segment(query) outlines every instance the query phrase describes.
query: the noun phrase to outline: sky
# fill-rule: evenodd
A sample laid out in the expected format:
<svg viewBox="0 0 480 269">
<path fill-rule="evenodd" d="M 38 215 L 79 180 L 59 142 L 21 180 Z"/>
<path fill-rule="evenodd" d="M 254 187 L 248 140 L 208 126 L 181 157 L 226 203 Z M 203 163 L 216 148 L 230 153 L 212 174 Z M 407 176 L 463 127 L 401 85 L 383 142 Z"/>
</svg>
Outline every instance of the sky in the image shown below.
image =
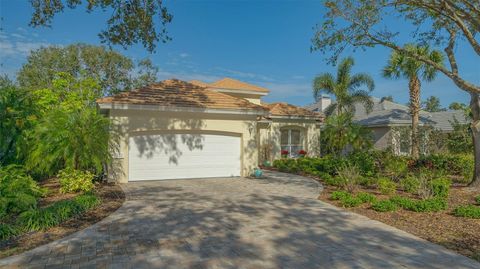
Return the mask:
<svg viewBox="0 0 480 269">
<path fill-rule="evenodd" d="M 225 77 L 233 78 L 265 87 L 271 91 L 269 95 L 263 98 L 265 102 L 286 102 L 297 105 L 304 105 L 314 102 L 312 91 L 312 81 L 316 75 L 326 72 L 336 73 L 336 68 L 327 64 L 325 55 L 310 50 L 315 25 L 321 23 L 324 10 L 320 1 L 267 1 L 239 1 L 176 0 L 178 1 L 165 1 L 167 7 L 174 17 L 172 23 L 167 26 L 169 33 L 173 40 L 165 44 L 159 43 L 155 53 L 150 54 L 140 45 L 133 46 L 125 50 L 119 47 L 113 48 L 137 61 L 149 57 L 160 69 L 158 80 L 173 78 L 187 80 L 196 79 L 209 82 Z M 109 11 L 88 13 L 81 7 L 74 10 L 67 9 L 62 13 L 56 15 L 50 28 L 32 28 L 28 26 L 32 10 L 28 0 L 0 0 L 1 31 L 0 36 L 0 72 L 13 77 L 25 61 L 30 51 L 42 46 L 55 45 L 63 46 L 74 43 L 101 44 L 97 34 L 106 27 L 106 21 L 110 15 Z M 390 51 L 384 48 L 375 48 L 365 51 L 348 51 L 342 56 L 352 56 L 356 60 L 352 73 L 367 72 L 374 78 L 376 86 L 371 96 L 379 97 L 392 95 L 396 102 L 404 104 L 408 102 L 408 81 L 404 79 L 392 80 L 382 78 L 381 70 L 387 61 Z M 454 101 L 468 103 L 469 95 L 459 89 L 443 74 L 439 74 L 434 82 L 422 82 L 422 101 L 432 95 L 439 97 L 444 107 Z M 457 48 L 460 71 L 467 80 L 480 84 L 480 61 L 473 51 L 465 45 L 461 45 Z M 401 30 L 403 26 L 401 21 L 395 21 L 391 24 Z M 409 42 L 405 37 L 401 42 Z"/>
</svg>

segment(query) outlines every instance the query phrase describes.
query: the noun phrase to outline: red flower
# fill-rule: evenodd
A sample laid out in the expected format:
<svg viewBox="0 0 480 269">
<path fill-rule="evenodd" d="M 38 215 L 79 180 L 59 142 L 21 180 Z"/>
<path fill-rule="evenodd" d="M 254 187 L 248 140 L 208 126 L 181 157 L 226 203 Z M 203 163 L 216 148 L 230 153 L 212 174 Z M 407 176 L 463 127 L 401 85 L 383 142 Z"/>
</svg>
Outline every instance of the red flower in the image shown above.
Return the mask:
<svg viewBox="0 0 480 269">
<path fill-rule="evenodd" d="M 304 150 L 301 150 L 297 153 L 300 155 L 305 155 L 308 153 Z"/>
<path fill-rule="evenodd" d="M 288 155 L 289 153 L 289 151 L 285 150 L 281 150 L 281 155 Z"/>
</svg>

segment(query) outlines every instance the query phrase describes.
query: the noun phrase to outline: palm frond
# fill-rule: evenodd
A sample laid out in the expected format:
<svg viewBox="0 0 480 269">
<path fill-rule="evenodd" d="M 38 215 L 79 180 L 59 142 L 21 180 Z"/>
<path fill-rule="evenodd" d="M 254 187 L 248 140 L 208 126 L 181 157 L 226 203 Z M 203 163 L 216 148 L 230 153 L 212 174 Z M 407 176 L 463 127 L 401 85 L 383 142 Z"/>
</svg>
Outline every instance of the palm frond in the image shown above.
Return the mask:
<svg viewBox="0 0 480 269">
<path fill-rule="evenodd" d="M 387 65 L 383 68 L 382 73 L 383 77 L 388 78 L 398 79 L 399 78 L 403 75 L 402 73 L 404 62 L 404 56 L 394 51 L 390 56 Z"/>
<path fill-rule="evenodd" d="M 357 90 L 357 88 L 363 85 L 366 85 L 368 90 L 371 91 L 375 88 L 375 84 L 373 78 L 369 75 L 365 73 L 360 73 L 353 75 L 350 80 L 348 88 L 352 91 Z"/>
<path fill-rule="evenodd" d="M 313 94 L 316 101 L 320 95 L 321 92 L 323 92 L 335 95 L 335 81 L 333 77 L 330 73 L 324 73 L 322 74 L 321 74 L 316 77 L 315 78 L 313 82 Z"/>
<path fill-rule="evenodd" d="M 334 115 L 335 112 L 337 108 L 338 104 L 337 103 L 333 103 L 329 105 L 323 112 L 326 116 L 329 116 Z"/>
<path fill-rule="evenodd" d="M 342 61 L 339 65 L 337 72 L 337 79 L 336 83 L 346 85 L 350 79 L 350 75 L 352 67 L 354 64 L 354 60 L 352 57 L 348 57 L 342 60 Z"/>
<path fill-rule="evenodd" d="M 423 64 L 422 78 L 426 81 L 433 81 L 435 78 L 437 73 L 438 73 L 437 69 L 436 69 L 430 65 Z M 444 62 L 444 54 L 438 50 L 434 50 L 428 54 L 428 58 L 432 61 L 443 66 Z"/>
<path fill-rule="evenodd" d="M 354 92 L 353 92 L 351 96 L 352 102 L 355 103 L 361 103 L 364 107 L 367 113 L 370 113 L 373 109 L 374 102 L 373 101 L 370 96 L 368 92 L 363 90 L 358 90 Z"/>
</svg>

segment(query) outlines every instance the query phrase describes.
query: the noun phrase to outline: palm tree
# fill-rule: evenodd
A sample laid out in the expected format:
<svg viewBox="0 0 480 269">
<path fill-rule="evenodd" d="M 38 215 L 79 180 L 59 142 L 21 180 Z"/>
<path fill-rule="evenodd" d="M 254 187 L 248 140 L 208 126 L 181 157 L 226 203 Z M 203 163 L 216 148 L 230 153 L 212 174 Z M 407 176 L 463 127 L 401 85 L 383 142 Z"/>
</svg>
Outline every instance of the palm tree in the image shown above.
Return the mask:
<svg viewBox="0 0 480 269">
<path fill-rule="evenodd" d="M 418 129 L 420 105 L 420 93 L 421 83 L 420 78 L 426 81 L 431 81 L 436 77 L 437 71 L 432 66 L 416 60 L 394 50 L 390 56 L 387 66 L 384 67 L 383 72 L 383 77 L 397 79 L 402 77 L 409 80 L 410 107 L 410 111 L 412 118 L 411 145 L 411 154 L 413 158 L 419 158 L 419 150 Z M 422 47 L 411 45 L 406 45 L 405 49 L 423 57 L 427 57 L 432 61 L 438 64 L 443 64 L 444 56 L 439 50 L 430 50 L 428 46 Z"/>
<path fill-rule="evenodd" d="M 314 98 L 317 100 L 322 92 L 336 96 L 336 102 L 327 107 L 324 113 L 328 116 L 335 112 L 338 116 L 344 113 L 354 114 L 355 110 L 355 104 L 361 102 L 369 114 L 373 107 L 373 102 L 368 94 L 374 89 L 374 81 L 367 73 L 360 73 L 351 75 L 351 70 L 354 63 L 353 58 L 349 57 L 342 60 L 337 70 L 337 75 L 336 79 L 331 73 L 323 73 L 314 78 L 313 87 Z M 365 84 L 368 90 L 363 90 L 359 88 Z"/>
</svg>

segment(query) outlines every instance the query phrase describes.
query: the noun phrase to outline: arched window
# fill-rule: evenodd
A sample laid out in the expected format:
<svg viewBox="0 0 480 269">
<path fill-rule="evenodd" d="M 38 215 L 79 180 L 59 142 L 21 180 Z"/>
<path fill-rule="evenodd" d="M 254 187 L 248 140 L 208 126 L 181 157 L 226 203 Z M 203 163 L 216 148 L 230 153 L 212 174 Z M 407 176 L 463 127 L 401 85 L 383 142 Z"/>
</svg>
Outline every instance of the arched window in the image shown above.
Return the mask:
<svg viewBox="0 0 480 269">
<path fill-rule="evenodd" d="M 303 134 L 302 130 L 294 128 L 282 128 L 281 131 L 281 150 L 284 151 L 288 151 L 288 156 L 293 157 L 297 157 L 300 150 L 303 150 L 302 136 Z"/>
</svg>

